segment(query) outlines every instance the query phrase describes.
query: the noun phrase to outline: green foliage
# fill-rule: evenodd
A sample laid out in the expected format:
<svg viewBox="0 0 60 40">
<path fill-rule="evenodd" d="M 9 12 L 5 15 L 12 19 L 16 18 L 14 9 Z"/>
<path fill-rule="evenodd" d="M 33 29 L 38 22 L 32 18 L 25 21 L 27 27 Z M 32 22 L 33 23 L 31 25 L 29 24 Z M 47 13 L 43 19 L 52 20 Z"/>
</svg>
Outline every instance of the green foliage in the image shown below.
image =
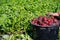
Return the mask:
<svg viewBox="0 0 60 40">
<path fill-rule="evenodd" d="M 10 35 L 5 36 L 7 35 L 4 36 L 3 34 L 2 40 L 32 40 L 28 34 L 23 35 L 25 34 L 11 34 L 13 35 L 8 36 Z"/>
<path fill-rule="evenodd" d="M 25 31 L 26 33 L 26 28 L 28 30 L 32 30 L 28 28 L 30 28 L 31 27 L 29 22 L 31 19 L 39 16 L 42 15 L 44 16 L 47 12 L 59 12 L 60 10 L 60 0 L 56 1 L 58 0 L 0 0 L 0 30 L 1 34 L 3 30 L 3 32 L 14 32 L 12 33 L 16 32 L 17 32 L 17 33 L 21 31 L 22 28 L 24 32 Z"/>
</svg>

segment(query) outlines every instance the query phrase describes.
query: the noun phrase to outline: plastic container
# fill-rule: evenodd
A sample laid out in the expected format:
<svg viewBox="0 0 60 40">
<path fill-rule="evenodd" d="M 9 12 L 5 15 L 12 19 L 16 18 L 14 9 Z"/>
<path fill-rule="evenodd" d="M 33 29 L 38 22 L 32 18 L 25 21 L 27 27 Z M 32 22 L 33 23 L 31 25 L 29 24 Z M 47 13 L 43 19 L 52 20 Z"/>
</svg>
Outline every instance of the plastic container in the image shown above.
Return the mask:
<svg viewBox="0 0 60 40">
<path fill-rule="evenodd" d="M 34 40 L 57 40 L 58 38 L 59 26 L 60 25 L 52 25 L 49 27 L 43 27 L 39 25 L 35 25 L 31 24 L 34 30 L 35 35 L 33 36 L 34 38 Z M 36 38 L 35 36 L 36 34 Z"/>
</svg>

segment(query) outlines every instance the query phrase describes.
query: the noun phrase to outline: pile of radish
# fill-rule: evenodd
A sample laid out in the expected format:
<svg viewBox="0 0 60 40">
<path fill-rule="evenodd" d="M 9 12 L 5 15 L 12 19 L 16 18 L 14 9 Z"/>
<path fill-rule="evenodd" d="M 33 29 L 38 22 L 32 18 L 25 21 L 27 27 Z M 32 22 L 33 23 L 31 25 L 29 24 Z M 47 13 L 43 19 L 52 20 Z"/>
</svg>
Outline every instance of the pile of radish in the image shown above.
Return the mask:
<svg viewBox="0 0 60 40">
<path fill-rule="evenodd" d="M 58 25 L 59 23 L 57 19 L 53 17 L 48 17 L 44 16 L 40 16 L 37 18 L 32 19 L 31 23 L 34 25 L 37 25 L 35 26 L 40 25 L 42 27 L 48 27 L 53 24 L 54 25 Z"/>
</svg>

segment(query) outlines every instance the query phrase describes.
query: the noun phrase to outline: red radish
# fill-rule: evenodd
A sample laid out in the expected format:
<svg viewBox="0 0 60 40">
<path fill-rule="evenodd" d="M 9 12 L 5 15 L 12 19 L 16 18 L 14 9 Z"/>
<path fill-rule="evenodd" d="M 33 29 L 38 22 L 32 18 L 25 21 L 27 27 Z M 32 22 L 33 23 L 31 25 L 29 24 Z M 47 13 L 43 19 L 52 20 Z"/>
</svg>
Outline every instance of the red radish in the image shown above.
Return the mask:
<svg viewBox="0 0 60 40">
<path fill-rule="evenodd" d="M 43 16 L 45 17 L 41 16 L 38 18 L 34 18 L 31 23 L 37 25 L 35 26 L 40 25 L 43 27 L 47 27 L 53 24 L 54 25 L 58 24 L 57 25 L 59 24 L 57 19 L 54 18 L 54 16 L 52 16 L 49 18 L 45 16 Z"/>
<path fill-rule="evenodd" d="M 48 21 L 44 21 L 45 25 L 46 24 L 50 23 Z"/>
<path fill-rule="evenodd" d="M 41 15 L 38 19 L 42 21 L 43 17 Z"/>
<path fill-rule="evenodd" d="M 50 23 L 51 21 L 51 19 L 46 20 Z"/>
<path fill-rule="evenodd" d="M 34 24 L 34 21 L 30 22 L 33 24 Z"/>
<path fill-rule="evenodd" d="M 59 21 L 56 19 L 53 20 L 55 24 L 57 22 Z"/>
<path fill-rule="evenodd" d="M 42 27 L 47 27 L 48 25 L 44 23 L 43 22 Z"/>
<path fill-rule="evenodd" d="M 40 25 L 44 22 L 39 22 L 39 26 Z"/>
<path fill-rule="evenodd" d="M 47 17 L 44 17 L 43 20 L 46 21 L 47 19 Z"/>
<path fill-rule="evenodd" d="M 49 24 L 52 23 L 53 23 L 53 19 L 50 18 L 47 20 Z"/>
</svg>

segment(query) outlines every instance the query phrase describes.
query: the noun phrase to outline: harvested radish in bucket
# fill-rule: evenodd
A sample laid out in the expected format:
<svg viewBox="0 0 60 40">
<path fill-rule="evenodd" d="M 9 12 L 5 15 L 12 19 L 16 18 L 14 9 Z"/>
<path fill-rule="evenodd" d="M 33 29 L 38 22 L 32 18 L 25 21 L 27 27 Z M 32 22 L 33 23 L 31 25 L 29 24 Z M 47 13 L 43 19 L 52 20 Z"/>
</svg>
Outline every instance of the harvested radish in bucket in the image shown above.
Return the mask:
<svg viewBox="0 0 60 40">
<path fill-rule="evenodd" d="M 40 16 L 40 17 L 32 19 L 31 24 L 38 26 L 38 25 L 42 27 L 48 27 L 52 25 L 59 25 L 59 23 L 57 19 L 53 17 L 52 17 Z"/>
</svg>

